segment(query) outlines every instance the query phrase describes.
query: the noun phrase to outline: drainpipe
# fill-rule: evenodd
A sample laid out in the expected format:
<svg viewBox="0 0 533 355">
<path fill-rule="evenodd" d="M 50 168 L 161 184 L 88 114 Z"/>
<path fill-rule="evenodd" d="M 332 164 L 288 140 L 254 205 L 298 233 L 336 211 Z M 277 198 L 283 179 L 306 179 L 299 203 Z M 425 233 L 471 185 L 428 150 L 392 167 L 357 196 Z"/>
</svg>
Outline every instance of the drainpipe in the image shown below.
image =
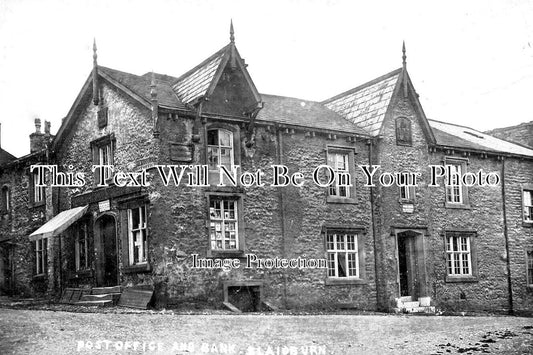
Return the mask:
<svg viewBox="0 0 533 355">
<path fill-rule="evenodd" d="M 283 188 L 278 186 L 278 203 L 280 207 L 281 233 L 282 239 L 281 248 L 282 258 L 286 258 L 285 237 L 285 215 L 283 205 L 284 201 L 283 196 Z M 277 139 L 277 162 L 279 165 L 283 165 L 283 152 L 282 135 L 280 127 L 276 127 Z M 287 308 L 287 271 L 285 267 L 283 270 L 283 303 L 285 308 Z"/>
<path fill-rule="evenodd" d="M 511 271 L 510 261 L 509 242 L 508 230 L 506 208 L 506 200 L 505 177 L 505 160 L 502 156 L 501 177 L 501 186 L 502 200 L 503 222 L 506 253 L 507 280 L 508 282 L 509 306 L 509 314 L 514 314 L 513 305 L 513 299 Z"/>
<path fill-rule="evenodd" d="M 375 205 L 374 196 L 374 188 L 370 187 L 371 216 L 372 232 L 373 236 L 374 258 L 375 269 L 376 295 L 376 299 L 378 307 L 379 308 L 380 301 L 379 288 L 378 282 L 380 282 L 380 278 L 378 276 L 378 270 L 379 266 L 377 248 L 375 217 L 374 209 Z M 367 143 L 368 147 L 368 162 L 370 170 L 372 169 L 373 145 L 372 140 L 368 139 Z"/>
</svg>

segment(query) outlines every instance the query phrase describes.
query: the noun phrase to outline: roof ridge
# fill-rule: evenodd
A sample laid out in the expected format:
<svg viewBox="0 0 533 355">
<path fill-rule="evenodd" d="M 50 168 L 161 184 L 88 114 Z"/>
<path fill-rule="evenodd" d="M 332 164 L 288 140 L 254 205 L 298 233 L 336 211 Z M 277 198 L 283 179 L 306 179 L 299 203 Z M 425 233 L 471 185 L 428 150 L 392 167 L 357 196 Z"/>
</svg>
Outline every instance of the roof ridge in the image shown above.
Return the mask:
<svg viewBox="0 0 533 355">
<path fill-rule="evenodd" d="M 320 102 L 323 104 L 329 103 L 339 98 L 350 94 L 355 92 L 372 85 L 376 83 L 391 77 L 395 75 L 400 73 L 403 69 L 404 68 L 399 68 L 397 69 L 392 71 L 379 77 L 369 81 L 356 87 L 343 92 Z"/>
<path fill-rule="evenodd" d="M 325 108 L 326 106 L 322 103 L 324 102 L 313 100 L 305 99 L 297 97 L 280 95 L 274 94 L 270 94 L 260 93 L 260 95 L 265 96 L 275 97 L 282 98 L 298 100 L 306 101 L 307 102 L 311 102 L 323 105 Z"/>
<path fill-rule="evenodd" d="M 482 134 L 489 135 L 489 134 L 471 127 L 458 124 L 454 123 L 446 122 L 428 118 L 428 121 L 431 121 L 448 125 L 469 129 Z"/>
</svg>

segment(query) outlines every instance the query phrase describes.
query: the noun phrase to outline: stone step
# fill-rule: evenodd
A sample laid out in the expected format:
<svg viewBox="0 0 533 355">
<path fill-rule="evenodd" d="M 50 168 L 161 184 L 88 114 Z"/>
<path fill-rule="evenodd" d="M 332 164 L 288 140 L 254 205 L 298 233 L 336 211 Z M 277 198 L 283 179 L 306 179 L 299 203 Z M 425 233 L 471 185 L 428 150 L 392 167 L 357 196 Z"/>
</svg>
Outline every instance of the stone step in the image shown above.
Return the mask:
<svg viewBox="0 0 533 355">
<path fill-rule="evenodd" d="M 410 302 L 402 302 L 400 309 L 401 308 L 411 308 L 420 307 L 420 303 L 417 301 L 414 301 Z"/>
<path fill-rule="evenodd" d="M 107 294 L 118 293 L 120 294 L 122 291 L 120 286 L 116 286 L 112 287 L 98 287 L 92 288 L 91 293 L 93 295 Z"/>
<path fill-rule="evenodd" d="M 91 301 L 107 301 L 107 300 L 111 301 L 115 304 L 117 303 L 120 298 L 121 294 L 119 293 L 111 293 L 107 294 L 98 294 L 84 295 L 80 298 L 80 302 Z"/>
<path fill-rule="evenodd" d="M 96 300 L 94 301 L 80 301 L 75 303 L 76 305 L 83 306 L 97 306 L 101 307 L 110 306 L 114 305 L 112 300 Z"/>
<path fill-rule="evenodd" d="M 402 302 L 412 302 L 412 296 L 404 296 L 402 297 L 401 297 L 397 300 L 400 300 Z"/>
<path fill-rule="evenodd" d="M 393 309 L 395 313 L 405 313 L 422 314 L 420 313 L 427 314 L 435 314 L 435 307 L 431 306 L 427 306 L 429 307 L 398 307 Z"/>
</svg>

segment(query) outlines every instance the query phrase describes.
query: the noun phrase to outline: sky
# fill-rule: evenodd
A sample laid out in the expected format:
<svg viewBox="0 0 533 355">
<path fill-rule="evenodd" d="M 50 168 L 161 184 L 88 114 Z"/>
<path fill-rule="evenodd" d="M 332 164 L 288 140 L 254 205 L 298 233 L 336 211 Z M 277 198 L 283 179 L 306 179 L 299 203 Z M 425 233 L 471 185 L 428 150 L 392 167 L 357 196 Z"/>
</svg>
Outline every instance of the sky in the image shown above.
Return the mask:
<svg viewBox="0 0 533 355">
<path fill-rule="evenodd" d="M 152 71 L 178 77 L 229 43 L 229 22 L 233 19 L 237 49 L 246 62 L 253 81 L 260 92 L 321 101 L 401 67 L 402 63 L 402 40 L 407 44 L 407 68 L 427 118 L 469 126 L 481 131 L 533 121 L 533 1 L 524 0 L 476 1 L 379 1 L 291 0 L 282 1 L 166 0 L 139 1 L 129 0 L 100 1 L 34 0 L 0 0 L 0 103 L 1 147 L 18 157 L 29 153 L 29 134 L 35 130 L 34 119 L 49 120 L 54 134 L 74 102 L 92 68 L 92 44 L 95 37 L 98 48 L 98 64 L 139 75 Z"/>
</svg>

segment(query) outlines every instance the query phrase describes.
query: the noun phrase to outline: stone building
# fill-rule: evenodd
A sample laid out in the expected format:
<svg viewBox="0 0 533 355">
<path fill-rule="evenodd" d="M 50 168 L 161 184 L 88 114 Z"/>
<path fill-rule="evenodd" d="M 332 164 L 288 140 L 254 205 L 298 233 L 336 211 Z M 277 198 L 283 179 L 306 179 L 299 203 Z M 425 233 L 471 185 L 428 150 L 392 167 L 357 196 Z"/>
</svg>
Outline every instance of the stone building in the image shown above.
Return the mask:
<svg viewBox="0 0 533 355">
<path fill-rule="evenodd" d="M 144 286 L 154 289 L 157 306 L 193 303 L 220 305 L 225 301 L 251 311 L 265 303 L 285 308 L 350 308 L 379 310 L 426 305 L 455 310 L 528 311 L 533 300 L 533 216 L 533 150 L 465 127 L 427 119 L 406 69 L 405 50 L 402 68 L 322 102 L 263 94 L 259 94 L 236 47 L 232 27 L 229 44 L 180 77 L 151 73 L 137 76 L 98 65 L 95 46 L 94 67 L 54 138 L 46 127 L 43 141 L 32 141 L 32 154 L 1 166 L 0 182 L 12 187 L 9 217 L 2 221 L 3 249 L 16 250 L 20 255 L 10 257 L 12 270 L 15 261 L 26 265 L 8 282 L 29 287 L 16 291 L 58 296 L 63 289 L 73 287 L 85 289 L 100 286 Z M 46 186 L 37 192 L 30 165 L 58 165 L 59 175 L 45 167 Z M 446 186 L 444 173 L 469 176 L 464 182 L 454 176 Z M 41 206 L 31 206 L 32 196 L 43 193 Z M 272 186 L 276 172 L 288 176 L 278 180 L 280 186 Z M 244 176 L 232 186 L 232 168 L 238 166 L 235 177 Z M 375 172 L 375 186 L 370 186 L 367 175 Z M 93 165 L 110 165 L 114 169 L 93 169 Z M 474 182 L 480 172 L 484 187 Z M 51 186 L 61 180 L 70 187 Z M 436 176 L 432 182 L 431 165 Z"/>
</svg>

